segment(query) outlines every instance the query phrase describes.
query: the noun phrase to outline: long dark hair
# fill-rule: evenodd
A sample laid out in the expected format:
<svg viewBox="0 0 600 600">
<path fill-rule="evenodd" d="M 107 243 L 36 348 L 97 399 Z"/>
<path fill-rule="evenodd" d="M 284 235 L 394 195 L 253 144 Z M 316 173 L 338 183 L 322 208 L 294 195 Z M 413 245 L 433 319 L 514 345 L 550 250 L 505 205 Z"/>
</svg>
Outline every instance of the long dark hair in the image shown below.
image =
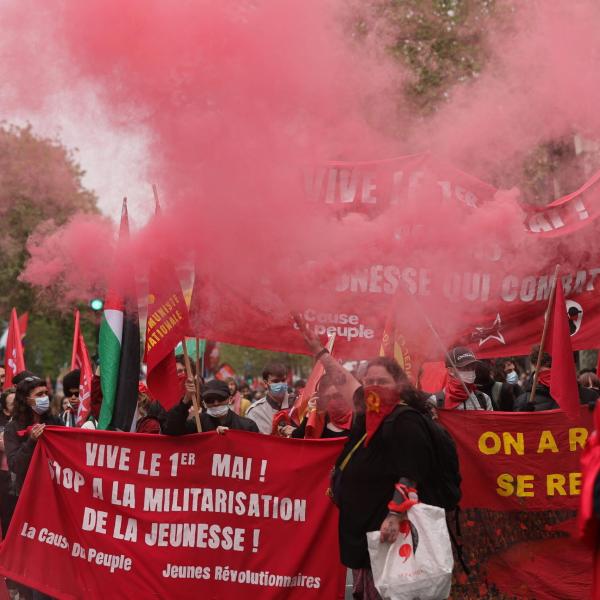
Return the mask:
<svg viewBox="0 0 600 600">
<path fill-rule="evenodd" d="M 431 407 L 428 401 L 429 395 L 419 390 L 411 383 L 406 374 L 399 364 L 395 359 L 388 357 L 378 357 L 369 361 L 366 368 L 367 372 L 372 366 L 379 366 L 384 368 L 392 377 L 399 388 L 400 399 L 413 408 L 423 413 L 431 413 Z"/>
<path fill-rule="evenodd" d="M 37 387 L 45 387 L 45 382 L 41 379 L 35 376 L 27 377 L 17 385 L 15 394 L 13 414 L 13 419 L 21 425 L 26 426 L 33 424 L 34 420 L 34 412 L 27 402 L 30 392 Z"/>
</svg>

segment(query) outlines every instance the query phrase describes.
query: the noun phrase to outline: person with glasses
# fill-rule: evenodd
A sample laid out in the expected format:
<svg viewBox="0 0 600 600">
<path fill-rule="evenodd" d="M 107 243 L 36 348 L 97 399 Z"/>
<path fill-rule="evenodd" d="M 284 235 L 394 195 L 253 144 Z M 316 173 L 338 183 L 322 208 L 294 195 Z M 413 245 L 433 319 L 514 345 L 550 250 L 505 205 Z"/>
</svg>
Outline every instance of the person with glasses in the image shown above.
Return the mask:
<svg viewBox="0 0 600 600">
<path fill-rule="evenodd" d="M 76 369 L 66 374 L 63 378 L 63 390 L 64 396 L 63 405 L 63 409 L 60 415 L 60 419 L 66 427 L 76 427 L 77 415 L 80 403 L 80 370 Z"/>
<path fill-rule="evenodd" d="M 224 381 L 212 380 L 205 383 L 201 388 L 202 411 L 199 415 L 203 432 L 212 431 L 223 434 L 230 429 L 248 431 L 258 433 L 258 428 L 255 422 L 247 418 L 237 415 L 231 408 L 233 400 L 228 384 Z M 186 394 L 180 403 L 167 412 L 166 419 L 162 429 L 163 433 L 169 435 L 181 435 L 193 433 L 197 431 L 194 418 L 189 415 L 192 402 L 192 397 L 195 392 L 195 383 L 193 378 L 187 378 L 186 383 Z"/>
</svg>

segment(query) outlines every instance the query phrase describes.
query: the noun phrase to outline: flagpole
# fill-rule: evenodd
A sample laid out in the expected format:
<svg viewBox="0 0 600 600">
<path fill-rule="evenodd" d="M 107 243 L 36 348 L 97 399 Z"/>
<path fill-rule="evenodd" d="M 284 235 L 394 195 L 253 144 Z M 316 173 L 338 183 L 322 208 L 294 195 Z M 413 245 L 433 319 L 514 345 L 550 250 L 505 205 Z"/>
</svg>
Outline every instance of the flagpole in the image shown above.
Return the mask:
<svg viewBox="0 0 600 600">
<path fill-rule="evenodd" d="M 201 377 L 203 373 L 201 375 L 200 368 L 200 361 L 199 352 L 200 347 L 199 338 L 195 337 L 195 349 L 196 357 L 195 355 L 196 378 L 196 385 L 197 397 L 200 398 L 200 385 Z"/>
<path fill-rule="evenodd" d="M 188 379 L 193 377 L 189 355 L 186 343 L 186 339 L 184 336 L 182 342 L 186 372 Z M 198 433 L 199 432 L 202 432 L 202 428 L 199 415 L 199 406 L 197 396 L 195 391 L 192 395 L 192 401 L 194 409 L 194 416 Z"/>
<path fill-rule="evenodd" d="M 75 310 L 75 320 L 73 341 L 71 363 L 71 370 L 76 369 L 76 356 L 78 343 L 79 339 L 80 321 L 80 314 L 79 310 Z"/>
<path fill-rule="evenodd" d="M 556 264 L 555 270 L 550 293 L 547 310 L 546 310 L 543 330 L 533 378 L 532 387 L 528 402 L 531 404 L 534 402 L 535 394 L 538 381 L 539 370 L 545 345 L 551 314 L 554 304 L 556 287 L 560 266 L 560 264 Z"/>
</svg>

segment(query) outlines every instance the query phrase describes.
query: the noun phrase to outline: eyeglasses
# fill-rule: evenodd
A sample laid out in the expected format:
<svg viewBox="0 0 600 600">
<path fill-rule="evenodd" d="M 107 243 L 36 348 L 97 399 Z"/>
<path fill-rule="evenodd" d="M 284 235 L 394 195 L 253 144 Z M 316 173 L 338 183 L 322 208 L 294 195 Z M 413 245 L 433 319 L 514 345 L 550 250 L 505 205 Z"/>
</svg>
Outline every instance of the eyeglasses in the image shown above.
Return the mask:
<svg viewBox="0 0 600 600">
<path fill-rule="evenodd" d="M 72 390 L 70 391 L 65 391 L 64 394 L 65 398 L 76 397 L 80 396 L 79 395 L 79 390 L 76 391 Z"/>
</svg>

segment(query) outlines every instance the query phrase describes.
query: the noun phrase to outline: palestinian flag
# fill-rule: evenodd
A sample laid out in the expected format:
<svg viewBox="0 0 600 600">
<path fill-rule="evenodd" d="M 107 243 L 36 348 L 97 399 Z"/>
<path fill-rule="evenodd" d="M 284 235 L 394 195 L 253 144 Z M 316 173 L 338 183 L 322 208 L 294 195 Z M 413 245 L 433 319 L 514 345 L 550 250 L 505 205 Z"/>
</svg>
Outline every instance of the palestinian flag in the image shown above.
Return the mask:
<svg viewBox="0 0 600 600">
<path fill-rule="evenodd" d="M 112 282 L 106 297 L 100 329 L 99 342 L 100 375 L 103 400 L 98 425 L 98 429 L 107 429 L 129 431 L 136 411 L 140 368 L 140 332 L 134 274 L 125 254 L 129 235 L 127 204 L 124 198 L 121 220 L 119 239 Z"/>
</svg>

